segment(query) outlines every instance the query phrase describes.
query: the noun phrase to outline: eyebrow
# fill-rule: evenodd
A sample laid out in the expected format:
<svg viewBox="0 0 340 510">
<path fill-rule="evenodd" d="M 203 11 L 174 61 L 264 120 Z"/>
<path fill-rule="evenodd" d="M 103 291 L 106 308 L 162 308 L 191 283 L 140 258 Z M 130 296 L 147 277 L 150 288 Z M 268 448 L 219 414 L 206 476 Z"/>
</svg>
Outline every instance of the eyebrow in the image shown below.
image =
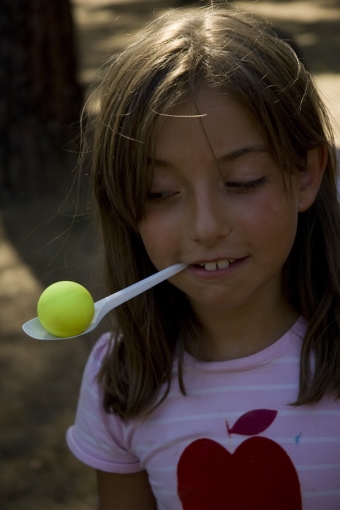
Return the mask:
<svg viewBox="0 0 340 510">
<path fill-rule="evenodd" d="M 240 157 L 253 153 L 271 153 L 270 148 L 266 145 L 262 145 L 245 147 L 235 150 L 220 157 L 216 159 L 217 163 L 220 163 L 233 161 Z M 147 159 L 147 164 L 165 168 L 169 168 L 173 165 L 171 163 L 165 160 L 149 157 Z"/>
<path fill-rule="evenodd" d="M 253 146 L 241 148 L 224 155 L 217 159 L 217 163 L 228 161 L 232 161 L 240 157 L 253 153 L 271 153 L 270 148 L 266 145 L 260 145 L 258 146 Z"/>
</svg>

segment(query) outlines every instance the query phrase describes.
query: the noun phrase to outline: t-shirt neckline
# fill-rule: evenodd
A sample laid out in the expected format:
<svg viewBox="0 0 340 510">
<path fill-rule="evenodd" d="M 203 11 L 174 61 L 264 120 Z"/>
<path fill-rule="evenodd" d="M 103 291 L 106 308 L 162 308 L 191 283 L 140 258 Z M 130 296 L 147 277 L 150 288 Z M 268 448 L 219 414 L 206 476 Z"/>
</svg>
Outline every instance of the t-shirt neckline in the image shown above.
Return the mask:
<svg viewBox="0 0 340 510">
<path fill-rule="evenodd" d="M 307 322 L 304 318 L 300 316 L 290 329 L 286 333 L 270 346 L 252 355 L 242 358 L 231 360 L 214 362 L 201 361 L 194 358 L 193 356 L 186 352 L 184 354 L 184 364 L 192 367 L 198 370 L 209 371 L 230 371 L 247 370 L 266 363 L 281 355 L 285 351 L 295 342 L 302 339 L 305 333 L 307 326 Z"/>
</svg>

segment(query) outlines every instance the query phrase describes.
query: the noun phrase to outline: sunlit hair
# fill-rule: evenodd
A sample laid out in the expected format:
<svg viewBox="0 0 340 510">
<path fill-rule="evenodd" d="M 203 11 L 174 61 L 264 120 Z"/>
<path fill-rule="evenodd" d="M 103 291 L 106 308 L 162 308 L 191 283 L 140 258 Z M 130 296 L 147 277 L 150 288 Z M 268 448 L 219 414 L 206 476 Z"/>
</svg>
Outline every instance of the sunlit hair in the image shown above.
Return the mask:
<svg viewBox="0 0 340 510">
<path fill-rule="evenodd" d="M 296 404 L 316 402 L 328 391 L 340 395 L 340 359 L 339 210 L 337 200 L 335 158 L 330 123 L 312 79 L 290 46 L 276 35 L 267 22 L 222 3 L 189 11 L 173 10 L 150 23 L 139 36 L 137 41 L 111 60 L 100 87 L 100 112 L 96 120 L 91 149 L 93 184 L 101 222 L 105 259 L 107 291 L 112 293 L 156 272 L 143 246 L 138 230 L 152 176 L 146 159 L 153 151 L 154 132 L 174 106 L 194 96 L 202 85 L 225 93 L 251 112 L 261 127 L 275 159 L 284 175 L 288 176 L 305 169 L 307 151 L 321 145 L 326 146 L 329 157 L 321 188 L 314 205 L 306 212 L 299 215 L 298 230 L 294 246 L 284 268 L 283 283 L 284 294 L 295 310 L 310 322 L 302 349 L 300 387 Z M 112 351 L 103 364 L 99 377 L 104 387 L 104 408 L 126 419 L 141 415 L 166 396 L 170 384 L 174 354 L 178 354 L 178 374 L 181 390 L 185 393 L 182 375 L 183 351 L 187 349 L 194 354 L 195 342 L 199 342 L 199 326 L 183 293 L 166 282 L 116 309 Z M 315 372 L 310 369 L 311 352 L 315 352 Z"/>
</svg>

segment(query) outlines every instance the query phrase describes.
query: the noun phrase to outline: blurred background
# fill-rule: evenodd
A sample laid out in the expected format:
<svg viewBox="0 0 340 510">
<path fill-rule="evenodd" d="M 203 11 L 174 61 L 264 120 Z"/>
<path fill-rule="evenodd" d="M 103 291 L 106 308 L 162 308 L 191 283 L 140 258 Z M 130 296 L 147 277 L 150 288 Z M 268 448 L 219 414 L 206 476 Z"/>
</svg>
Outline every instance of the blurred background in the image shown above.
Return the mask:
<svg viewBox="0 0 340 510">
<path fill-rule="evenodd" d="M 65 430 L 73 422 L 82 371 L 87 357 L 100 331 L 105 330 L 105 324 L 94 333 L 70 341 L 40 342 L 25 336 L 21 328 L 23 323 L 36 316 L 36 304 L 42 290 L 53 282 L 63 279 L 75 280 L 87 287 L 96 300 L 102 297 L 100 252 L 85 175 L 80 187 L 75 186 L 79 144 L 79 116 L 84 104 L 100 76 L 100 67 L 110 56 L 130 42 L 141 27 L 170 7 L 194 8 L 194 2 L 178 0 L 2 0 L 0 8 L 0 374 L 0 508 L 4 510 L 88 510 L 96 508 L 95 480 L 93 472 L 81 464 L 68 452 L 65 442 Z M 296 41 L 331 113 L 338 148 L 340 144 L 340 0 L 280 0 L 247 2 L 233 0 L 237 6 L 263 15 Z"/>
</svg>

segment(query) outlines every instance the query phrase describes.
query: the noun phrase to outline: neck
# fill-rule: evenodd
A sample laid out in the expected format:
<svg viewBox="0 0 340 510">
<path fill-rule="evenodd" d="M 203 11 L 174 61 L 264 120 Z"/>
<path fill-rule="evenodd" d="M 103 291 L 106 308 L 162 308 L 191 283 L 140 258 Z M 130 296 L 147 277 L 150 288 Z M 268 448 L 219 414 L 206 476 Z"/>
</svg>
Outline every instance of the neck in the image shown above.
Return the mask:
<svg viewBox="0 0 340 510">
<path fill-rule="evenodd" d="M 275 302 L 268 302 L 267 306 L 245 307 L 235 310 L 197 310 L 193 307 L 202 327 L 201 333 L 203 339 L 202 346 L 197 353 L 191 353 L 196 357 L 209 361 L 222 361 L 241 358 L 257 353 L 273 344 L 290 329 L 299 316 L 288 304 L 279 300 Z"/>
</svg>

